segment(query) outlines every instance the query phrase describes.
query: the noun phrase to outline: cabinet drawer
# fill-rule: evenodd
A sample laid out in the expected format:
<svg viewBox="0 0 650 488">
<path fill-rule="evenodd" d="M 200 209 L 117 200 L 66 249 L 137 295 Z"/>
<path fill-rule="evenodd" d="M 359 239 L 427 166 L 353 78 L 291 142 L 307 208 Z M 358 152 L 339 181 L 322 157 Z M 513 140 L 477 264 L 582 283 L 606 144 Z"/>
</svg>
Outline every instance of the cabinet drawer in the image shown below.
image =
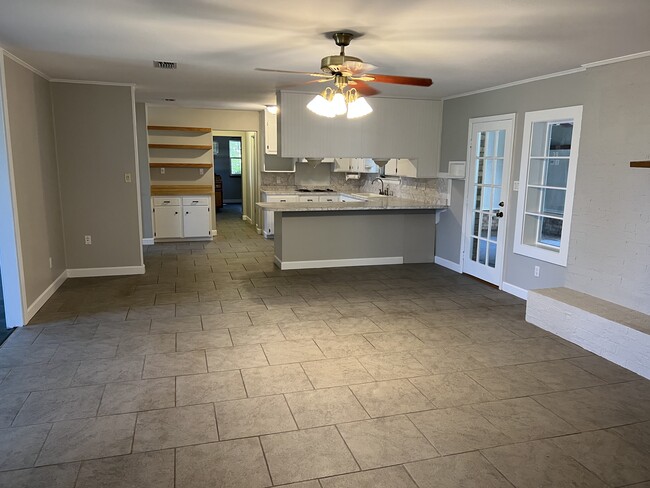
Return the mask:
<svg viewBox="0 0 650 488">
<path fill-rule="evenodd" d="M 210 204 L 210 199 L 206 197 L 183 197 L 182 202 L 183 206 L 209 206 Z"/>
<path fill-rule="evenodd" d="M 153 200 L 153 205 L 156 206 L 180 206 L 181 204 L 181 199 L 177 197 L 154 197 Z"/>
</svg>

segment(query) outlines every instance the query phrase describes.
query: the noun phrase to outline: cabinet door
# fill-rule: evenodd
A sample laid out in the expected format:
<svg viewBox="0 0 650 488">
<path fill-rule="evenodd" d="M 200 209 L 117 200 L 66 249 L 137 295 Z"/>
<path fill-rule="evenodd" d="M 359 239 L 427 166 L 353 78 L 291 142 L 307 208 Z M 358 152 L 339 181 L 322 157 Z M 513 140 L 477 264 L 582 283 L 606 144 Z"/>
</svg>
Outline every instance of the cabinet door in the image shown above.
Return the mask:
<svg viewBox="0 0 650 488">
<path fill-rule="evenodd" d="M 183 237 L 207 237 L 211 236 L 209 207 L 204 206 L 183 207 Z"/>
<path fill-rule="evenodd" d="M 181 206 L 163 206 L 163 207 L 154 207 L 154 234 L 156 238 L 178 238 L 182 237 L 182 225 Z"/>
<path fill-rule="evenodd" d="M 299 202 L 317 202 L 319 201 L 319 197 L 317 196 L 299 196 L 298 199 Z"/>
<path fill-rule="evenodd" d="M 265 125 L 265 154 L 276 155 L 277 153 L 277 143 L 278 139 L 277 130 L 277 115 L 271 113 L 267 110 L 264 111 Z"/>
<path fill-rule="evenodd" d="M 412 161 L 408 159 L 397 159 L 397 175 L 401 176 L 410 177 L 414 178 L 418 176 L 417 173 L 417 161 Z"/>
<path fill-rule="evenodd" d="M 274 236 L 274 211 L 266 210 L 264 212 L 264 231 L 263 233 L 265 237 Z"/>
<path fill-rule="evenodd" d="M 339 196 L 337 195 L 330 195 L 328 196 L 322 196 L 318 197 L 318 201 L 321 202 L 338 202 L 339 200 Z"/>
</svg>

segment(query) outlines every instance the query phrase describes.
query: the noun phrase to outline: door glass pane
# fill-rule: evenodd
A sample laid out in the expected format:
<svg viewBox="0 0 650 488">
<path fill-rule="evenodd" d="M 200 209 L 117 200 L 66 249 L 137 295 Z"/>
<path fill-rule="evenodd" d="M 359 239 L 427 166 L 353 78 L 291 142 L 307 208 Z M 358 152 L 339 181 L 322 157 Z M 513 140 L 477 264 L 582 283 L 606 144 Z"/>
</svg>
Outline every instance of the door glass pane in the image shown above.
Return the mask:
<svg viewBox="0 0 650 488">
<path fill-rule="evenodd" d="M 481 214 L 480 212 L 474 212 L 473 233 L 471 233 L 475 236 L 479 236 L 479 228 L 480 224 Z"/>
<path fill-rule="evenodd" d="M 499 222 L 499 218 L 493 215 L 492 220 L 490 232 L 490 240 L 496 242 L 498 238 Z"/>
<path fill-rule="evenodd" d="M 493 202 L 492 209 L 496 211 L 497 210 L 501 209 L 502 208 L 498 205 L 501 201 L 501 188 L 497 187 L 493 189 Z"/>
<path fill-rule="evenodd" d="M 563 216 L 564 211 L 565 197 L 566 190 L 544 189 L 543 192 L 542 213 L 555 214 L 558 216 Z"/>
<path fill-rule="evenodd" d="M 486 133 L 484 132 L 479 132 L 478 134 L 476 146 L 476 151 L 475 153 L 478 158 L 484 157 L 486 154 Z"/>
<path fill-rule="evenodd" d="M 500 186 L 502 185 L 503 173 L 503 161 L 503 159 L 496 160 L 495 170 L 494 168 L 495 175 L 494 184 Z"/>
<path fill-rule="evenodd" d="M 484 264 L 486 263 L 487 245 L 487 241 L 481 239 L 480 241 L 479 239 L 479 263 Z"/>
<path fill-rule="evenodd" d="M 547 156 L 548 146 L 547 130 L 548 124 L 547 122 L 537 122 L 532 124 L 530 155 L 532 157 L 543 157 Z"/>
<path fill-rule="evenodd" d="M 528 176 L 528 185 L 543 185 L 545 180 L 545 173 L 546 159 L 536 158 L 530 160 Z"/>
<path fill-rule="evenodd" d="M 488 211 L 492 209 L 492 195 L 493 189 L 489 187 L 484 187 L 483 190 L 482 206 L 482 210 L 484 210 Z"/>
<path fill-rule="evenodd" d="M 484 238 L 488 237 L 489 224 L 489 220 L 490 214 L 486 213 L 482 213 L 481 216 L 481 231 L 480 236 Z"/>
<path fill-rule="evenodd" d="M 473 237 L 472 241 L 471 260 L 476 262 L 478 257 L 477 253 L 478 249 L 478 239 L 474 238 Z"/>
<path fill-rule="evenodd" d="M 476 162 L 475 166 L 476 170 L 475 176 L 476 184 L 482 184 L 483 180 L 484 164 L 482 159 L 477 159 Z"/>
<path fill-rule="evenodd" d="M 482 187 L 478 186 L 475 189 L 475 203 L 474 208 L 475 210 L 479 210 L 480 208 L 482 192 Z"/>
<path fill-rule="evenodd" d="M 488 259 L 487 262 L 488 266 L 494 268 L 496 264 L 496 258 L 497 244 L 493 242 L 490 242 L 488 251 L 489 251 L 488 255 Z"/>
<path fill-rule="evenodd" d="M 540 243 L 559 248 L 561 240 L 562 226 L 562 220 L 545 217 L 541 217 L 541 221 L 539 241 Z"/>
<path fill-rule="evenodd" d="M 505 141 L 506 131 L 501 129 L 498 133 L 498 142 L 496 156 L 499 157 L 504 157 L 505 145 Z"/>
<path fill-rule="evenodd" d="M 542 196 L 543 189 L 533 187 L 528 189 L 526 200 L 526 212 L 539 213 L 541 212 L 541 208 Z"/>
<path fill-rule="evenodd" d="M 485 165 L 484 184 L 493 184 L 494 182 L 494 174 L 495 160 L 490 159 L 486 159 L 484 163 Z"/>
<path fill-rule="evenodd" d="M 573 122 L 563 122 L 561 123 L 554 123 L 550 125 L 550 133 L 549 150 L 554 151 L 571 150 L 571 143 L 573 127 Z"/>
</svg>

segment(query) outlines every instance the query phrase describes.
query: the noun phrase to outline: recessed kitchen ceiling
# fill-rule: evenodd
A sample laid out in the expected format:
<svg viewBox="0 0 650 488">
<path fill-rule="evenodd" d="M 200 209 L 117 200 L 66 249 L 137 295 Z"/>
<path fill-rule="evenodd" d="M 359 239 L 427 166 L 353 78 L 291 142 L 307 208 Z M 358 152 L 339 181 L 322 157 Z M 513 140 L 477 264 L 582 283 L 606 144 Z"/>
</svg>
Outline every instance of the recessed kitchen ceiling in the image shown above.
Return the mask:
<svg viewBox="0 0 650 488">
<path fill-rule="evenodd" d="M 236 2 L 221 0 L 20 0 L 0 0 L 0 45 L 53 78 L 135 83 L 137 100 L 160 103 L 166 98 L 175 98 L 180 105 L 248 109 L 260 109 L 274 101 L 276 89 L 304 81 L 301 77 L 254 71 L 256 67 L 306 71 L 318 70 L 320 58 L 338 51 L 325 32 L 347 29 L 365 34 L 348 48 L 348 53 L 378 67 L 378 73 L 430 77 L 435 83 L 429 88 L 381 85 L 383 95 L 434 99 L 579 67 L 583 64 L 650 50 L 650 0 L 416 0 L 332 1 L 286 0 L 259 2 Z M 176 70 L 154 69 L 153 60 L 178 62 Z M 323 87 L 296 87 L 314 92 Z"/>
</svg>

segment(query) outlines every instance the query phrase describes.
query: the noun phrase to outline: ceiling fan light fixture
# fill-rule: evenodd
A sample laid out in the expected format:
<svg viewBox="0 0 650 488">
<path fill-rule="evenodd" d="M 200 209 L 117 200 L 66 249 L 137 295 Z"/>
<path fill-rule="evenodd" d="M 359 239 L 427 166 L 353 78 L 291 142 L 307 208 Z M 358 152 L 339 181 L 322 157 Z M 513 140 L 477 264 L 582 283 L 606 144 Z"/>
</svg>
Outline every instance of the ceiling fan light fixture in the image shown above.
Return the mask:
<svg viewBox="0 0 650 488">
<path fill-rule="evenodd" d="M 347 108 L 346 99 L 342 92 L 343 91 L 338 91 L 332 99 L 331 104 L 332 110 L 335 116 L 344 114 L 347 112 Z"/>
<path fill-rule="evenodd" d="M 353 119 L 363 117 L 373 112 L 373 109 L 364 97 L 356 97 L 353 101 L 349 103 L 347 109 L 347 119 Z"/>
<path fill-rule="evenodd" d="M 333 109 L 331 101 L 333 97 L 333 90 L 328 87 L 320 94 L 316 96 L 307 104 L 307 108 L 311 111 L 317 115 L 332 118 L 336 116 Z"/>
</svg>

